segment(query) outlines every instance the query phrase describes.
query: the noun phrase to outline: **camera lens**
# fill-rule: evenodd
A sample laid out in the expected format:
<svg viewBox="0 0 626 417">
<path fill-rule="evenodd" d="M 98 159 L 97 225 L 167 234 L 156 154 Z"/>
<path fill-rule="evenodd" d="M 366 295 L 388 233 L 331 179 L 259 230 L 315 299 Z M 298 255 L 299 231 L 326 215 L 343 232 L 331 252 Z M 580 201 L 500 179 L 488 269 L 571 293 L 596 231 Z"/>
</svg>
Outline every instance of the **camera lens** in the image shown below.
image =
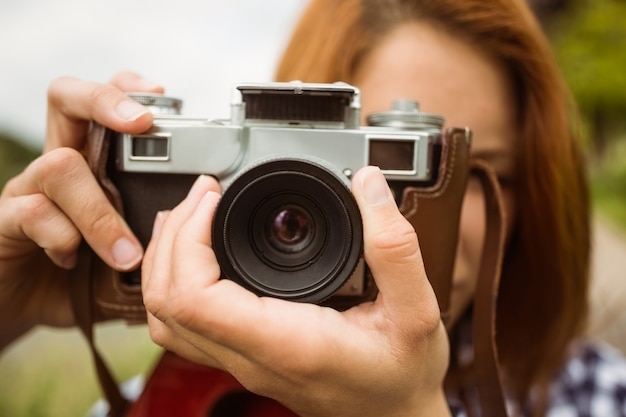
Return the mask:
<svg viewBox="0 0 626 417">
<path fill-rule="evenodd" d="M 332 295 L 351 276 L 361 257 L 362 247 L 362 226 L 360 214 L 355 201 L 340 173 L 318 161 L 295 159 L 273 159 L 261 162 L 241 172 L 225 191 L 216 210 L 213 227 L 213 247 L 224 276 L 239 283 L 257 294 L 305 302 L 320 302 Z"/>
<path fill-rule="evenodd" d="M 276 213 L 268 219 L 270 241 L 276 249 L 286 253 L 293 253 L 298 251 L 310 243 L 313 238 L 315 226 L 312 217 L 305 208 L 297 206 L 291 205 L 290 206 L 280 207 Z"/>
</svg>

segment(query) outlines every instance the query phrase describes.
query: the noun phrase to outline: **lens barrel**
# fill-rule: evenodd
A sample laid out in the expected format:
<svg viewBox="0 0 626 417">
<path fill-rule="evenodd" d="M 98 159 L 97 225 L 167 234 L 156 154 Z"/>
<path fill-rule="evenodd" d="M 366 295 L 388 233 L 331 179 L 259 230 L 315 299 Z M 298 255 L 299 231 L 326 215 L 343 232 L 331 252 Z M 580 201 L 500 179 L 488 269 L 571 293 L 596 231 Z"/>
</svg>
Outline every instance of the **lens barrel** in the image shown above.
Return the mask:
<svg viewBox="0 0 626 417">
<path fill-rule="evenodd" d="M 259 295 L 304 302 L 319 303 L 333 294 L 350 278 L 362 255 L 363 234 L 361 217 L 356 203 L 341 173 L 319 161 L 290 158 L 264 160 L 241 172 L 226 189 L 217 207 L 212 230 L 213 246 L 224 277 L 237 282 Z"/>
</svg>

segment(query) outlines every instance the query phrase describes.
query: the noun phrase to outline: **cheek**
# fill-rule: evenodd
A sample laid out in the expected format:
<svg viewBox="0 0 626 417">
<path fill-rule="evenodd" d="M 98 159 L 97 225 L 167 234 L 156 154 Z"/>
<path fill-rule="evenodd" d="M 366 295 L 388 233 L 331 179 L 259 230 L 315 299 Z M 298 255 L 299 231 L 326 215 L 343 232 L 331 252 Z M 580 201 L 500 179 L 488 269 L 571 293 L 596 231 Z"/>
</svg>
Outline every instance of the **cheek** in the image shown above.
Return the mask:
<svg viewBox="0 0 626 417">
<path fill-rule="evenodd" d="M 451 317 L 453 322 L 457 320 L 471 302 L 476 286 L 483 246 L 485 229 L 485 209 L 483 193 L 477 179 L 470 179 L 463 203 L 460 222 L 459 238 L 453 280 L 453 285 Z"/>
</svg>

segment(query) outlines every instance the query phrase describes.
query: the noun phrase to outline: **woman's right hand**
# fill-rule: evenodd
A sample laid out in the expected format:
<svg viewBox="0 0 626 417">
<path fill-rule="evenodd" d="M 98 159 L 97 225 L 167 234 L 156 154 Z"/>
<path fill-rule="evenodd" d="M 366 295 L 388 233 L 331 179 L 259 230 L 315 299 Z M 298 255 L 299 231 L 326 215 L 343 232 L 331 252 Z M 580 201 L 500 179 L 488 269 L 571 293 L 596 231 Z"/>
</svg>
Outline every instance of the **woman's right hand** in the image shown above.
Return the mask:
<svg viewBox="0 0 626 417">
<path fill-rule="evenodd" d="M 81 153 L 84 148 L 90 121 L 94 120 L 107 127 L 124 133 L 141 133 L 151 126 L 152 116 L 148 109 L 128 98 L 124 91 L 163 92 L 163 88 L 144 80 L 136 74 L 125 72 L 117 75 L 107 84 L 88 82 L 66 77 L 57 79 L 49 86 L 47 128 L 43 154 L 29 165 L 23 172 L 9 181 L 0 194 L 0 350 L 14 339 L 35 325 L 69 326 L 75 324 L 67 290 L 68 271 L 76 265 L 77 250 L 83 238 L 109 266 L 121 271 L 135 268 L 142 259 L 143 249 L 123 219 L 109 202 L 96 181 Z"/>
</svg>

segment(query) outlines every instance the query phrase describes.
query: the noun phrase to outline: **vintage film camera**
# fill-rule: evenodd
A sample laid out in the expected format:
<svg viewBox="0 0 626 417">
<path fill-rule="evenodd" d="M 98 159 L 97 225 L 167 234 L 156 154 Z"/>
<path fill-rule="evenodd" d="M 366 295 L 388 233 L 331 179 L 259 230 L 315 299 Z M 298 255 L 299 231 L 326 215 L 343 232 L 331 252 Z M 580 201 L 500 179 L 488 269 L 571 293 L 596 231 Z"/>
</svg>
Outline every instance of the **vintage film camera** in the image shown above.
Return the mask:
<svg viewBox="0 0 626 417">
<path fill-rule="evenodd" d="M 155 212 L 172 208 L 183 199 L 199 174 L 213 175 L 224 189 L 216 211 L 211 232 L 214 249 L 224 277 L 235 281 L 259 295 L 297 301 L 349 306 L 373 297 L 375 286 L 362 259 L 362 220 L 356 203 L 349 189 L 351 176 L 367 164 L 379 166 L 394 191 L 398 204 L 402 204 L 405 188 L 428 189 L 442 182 L 442 145 L 446 135 L 461 134 L 469 141 L 469 131 L 465 129 L 442 130 L 444 119 L 440 116 L 421 112 L 414 101 L 396 101 L 389 111 L 370 115 L 367 128 L 360 126 L 360 99 L 358 88 L 343 83 L 324 84 L 292 83 L 239 84 L 229 120 L 210 120 L 179 115 L 181 100 L 153 94 L 132 94 L 134 99 L 152 108 L 155 115 L 153 126 L 146 133 L 131 135 L 106 130 L 100 151 L 106 161 L 98 176 L 112 199 L 120 201 L 125 218 L 143 244 L 148 245 Z M 121 287 L 140 287 L 140 271 L 121 276 Z"/>
</svg>

